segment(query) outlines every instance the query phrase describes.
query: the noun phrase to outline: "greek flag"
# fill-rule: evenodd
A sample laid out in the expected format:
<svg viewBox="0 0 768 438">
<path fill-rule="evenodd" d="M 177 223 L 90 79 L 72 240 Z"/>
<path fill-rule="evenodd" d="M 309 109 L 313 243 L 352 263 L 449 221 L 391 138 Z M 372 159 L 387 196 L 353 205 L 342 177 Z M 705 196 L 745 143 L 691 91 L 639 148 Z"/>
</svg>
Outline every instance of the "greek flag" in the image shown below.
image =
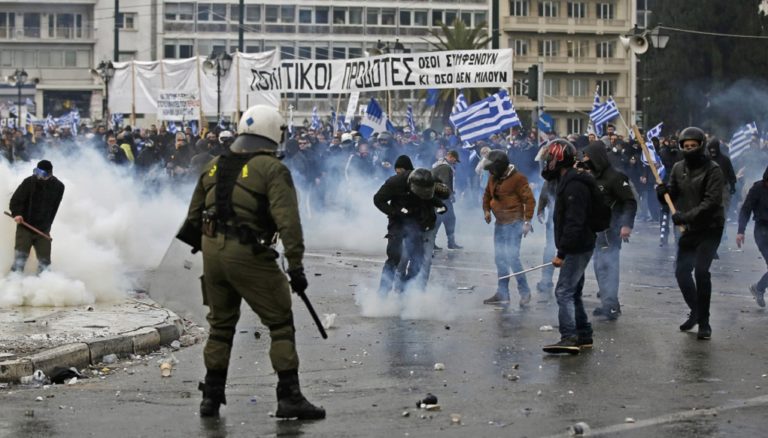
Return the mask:
<svg viewBox="0 0 768 438">
<path fill-rule="evenodd" d="M 44 125 L 46 130 L 51 131 L 55 130 L 56 126 L 55 120 L 51 114 L 48 114 L 47 118 L 45 120 L 45 125 Z"/>
<path fill-rule="evenodd" d="M 410 128 L 412 133 L 416 133 L 416 127 L 414 119 L 413 108 L 411 104 L 409 104 L 407 108 L 406 115 L 406 121 L 409 128 Z"/>
<path fill-rule="evenodd" d="M 390 122 L 375 98 L 371 98 L 358 131 L 363 138 L 368 138 L 375 133 L 387 131 L 391 132 L 395 132 L 394 126 Z"/>
<path fill-rule="evenodd" d="M 187 125 L 191 130 L 192 134 L 196 136 L 198 134 L 198 130 L 197 121 L 193 120 L 190 120 Z"/>
<path fill-rule="evenodd" d="M 344 122 L 344 118 L 340 117 L 338 117 L 337 120 L 337 126 L 336 130 L 339 131 L 344 132 L 348 131 L 348 127 Z"/>
<path fill-rule="evenodd" d="M 661 135 L 663 127 L 663 122 L 662 122 L 657 125 L 649 130 L 646 134 L 647 143 L 652 145 L 652 138 L 657 137 L 657 139 Z"/>
<path fill-rule="evenodd" d="M 647 148 L 661 179 L 665 179 L 666 170 L 653 144 L 650 140 L 654 136 L 658 137 L 661 132 L 662 127 L 663 123 L 660 124 L 648 131 L 647 135 L 649 139 L 647 143 L 646 144 Z M 646 166 L 649 166 L 648 160 L 646 158 L 645 154 L 643 153 L 640 158 L 642 163 Z M 651 134 L 655 132 L 652 136 Z"/>
<path fill-rule="evenodd" d="M 80 123 L 81 118 L 80 117 L 79 110 L 75 109 L 73 110 L 72 110 L 70 114 L 71 118 L 71 126 L 72 126 L 71 130 L 72 134 L 76 136 L 78 133 L 78 127 Z"/>
<path fill-rule="evenodd" d="M 175 122 L 172 122 L 168 124 L 167 131 L 170 133 L 175 135 L 177 133 L 178 129 L 178 128 Z"/>
<path fill-rule="evenodd" d="M 223 116 L 219 119 L 219 120 L 217 124 L 219 130 L 227 130 L 228 128 L 228 124 L 225 120 Z"/>
<path fill-rule="evenodd" d="M 500 90 L 499 92 L 470 106 L 460 113 L 451 115 L 450 120 L 458 130 L 462 140 L 466 142 L 472 142 L 485 139 L 492 135 L 515 126 L 522 125 L 506 90 Z"/>
<path fill-rule="evenodd" d="M 604 104 L 595 109 L 590 113 L 590 119 L 594 122 L 595 126 L 599 126 L 612 120 L 621 115 L 618 109 L 614 100 L 610 96 L 608 101 Z"/>
<path fill-rule="evenodd" d="M 748 150 L 751 146 L 753 137 L 758 135 L 758 131 L 755 121 L 747 124 L 736 132 L 731 139 L 730 148 L 730 158 L 735 159 Z"/>
<path fill-rule="evenodd" d="M 434 106 L 436 105 L 439 99 L 440 90 L 438 89 L 428 89 L 426 95 L 425 106 L 429 107 Z"/>
<path fill-rule="evenodd" d="M 122 113 L 112 113 L 111 118 L 113 128 L 117 128 L 121 126 L 123 124 L 124 116 Z"/>
<path fill-rule="evenodd" d="M 601 106 L 600 99 L 600 89 L 598 84 L 595 92 L 592 110 L 593 111 L 597 110 Z M 590 124 L 593 128 L 596 137 L 600 138 L 603 134 L 602 125 L 595 125 L 590 119 Z"/>
<path fill-rule="evenodd" d="M 289 106 L 289 117 L 287 130 L 289 134 L 293 135 L 294 131 L 293 122 L 293 105 Z"/>
<path fill-rule="evenodd" d="M 456 114 L 460 113 L 468 108 L 468 104 L 466 99 L 462 92 L 459 92 L 452 110 L 452 116 Z"/>
<path fill-rule="evenodd" d="M 311 119 L 311 124 L 310 128 L 314 130 L 318 130 L 321 128 L 321 124 L 316 105 L 312 111 Z"/>
</svg>

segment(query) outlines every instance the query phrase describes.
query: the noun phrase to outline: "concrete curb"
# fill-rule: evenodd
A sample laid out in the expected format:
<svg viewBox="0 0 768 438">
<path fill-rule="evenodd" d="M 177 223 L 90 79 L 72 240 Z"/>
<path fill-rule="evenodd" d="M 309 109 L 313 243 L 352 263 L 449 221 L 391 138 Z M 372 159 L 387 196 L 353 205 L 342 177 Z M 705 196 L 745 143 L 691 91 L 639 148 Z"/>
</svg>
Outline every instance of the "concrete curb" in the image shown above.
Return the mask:
<svg viewBox="0 0 768 438">
<path fill-rule="evenodd" d="M 173 313 L 168 322 L 151 327 L 146 327 L 122 334 L 105 338 L 96 338 L 81 342 L 63 345 L 42 351 L 30 356 L 6 361 L 0 361 L 0 382 L 19 382 L 21 377 L 31 375 L 36 370 L 42 370 L 46 375 L 50 374 L 54 367 L 74 367 L 81 369 L 100 362 L 103 356 L 110 354 L 126 357 L 130 354 L 139 354 L 144 355 L 159 349 L 161 345 L 167 345 L 180 337 L 184 331 L 183 320 Z"/>
</svg>

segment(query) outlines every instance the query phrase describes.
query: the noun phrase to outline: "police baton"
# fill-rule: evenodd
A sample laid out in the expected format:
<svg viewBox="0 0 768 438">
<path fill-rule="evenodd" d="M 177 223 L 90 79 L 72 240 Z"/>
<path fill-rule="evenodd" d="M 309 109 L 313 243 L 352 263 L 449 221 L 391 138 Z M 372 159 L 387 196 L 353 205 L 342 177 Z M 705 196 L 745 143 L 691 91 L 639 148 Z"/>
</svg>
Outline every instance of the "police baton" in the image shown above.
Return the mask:
<svg viewBox="0 0 768 438">
<path fill-rule="evenodd" d="M 321 335 L 323 339 L 327 339 L 328 337 L 326 332 L 314 308 L 305 292 L 303 291 L 300 292 L 294 289 L 293 292 L 297 294 L 302 300 L 305 304 Z"/>
<path fill-rule="evenodd" d="M 31 225 L 22 219 L 20 223 L 20 225 L 24 226 L 35 233 L 38 234 L 43 237 L 50 241 L 52 241 L 52 237 L 46 233 Z M 9 217 L 13 219 L 14 219 L 14 216 L 9 212 L 4 210 L 4 214 Z"/>
<path fill-rule="evenodd" d="M 543 264 L 530 268 L 517 272 L 504 276 L 498 277 L 498 280 L 506 279 L 509 278 L 529 272 L 543 268 L 552 265 L 552 262 L 547 263 Z"/>
</svg>

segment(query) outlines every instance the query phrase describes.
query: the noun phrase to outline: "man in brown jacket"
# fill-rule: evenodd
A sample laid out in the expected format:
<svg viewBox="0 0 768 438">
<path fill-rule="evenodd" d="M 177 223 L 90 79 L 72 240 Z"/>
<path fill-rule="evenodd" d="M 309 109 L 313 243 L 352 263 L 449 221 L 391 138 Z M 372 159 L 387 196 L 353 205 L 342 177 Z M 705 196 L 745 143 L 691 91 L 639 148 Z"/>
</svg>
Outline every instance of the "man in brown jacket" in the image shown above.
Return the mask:
<svg viewBox="0 0 768 438">
<path fill-rule="evenodd" d="M 489 152 L 486 168 L 490 174 L 483 198 L 483 207 L 486 223 L 491 223 L 491 211 L 496 219 L 494 231 L 494 240 L 495 260 L 498 277 L 508 276 L 511 268 L 515 273 L 523 269 L 519 258 L 521 241 L 532 229 L 530 222 L 534 213 L 535 202 L 527 178 L 510 163 L 507 155 L 502 149 Z M 509 278 L 499 279 L 496 294 L 484 301 L 485 304 L 509 304 Z M 516 276 L 521 307 L 527 304 L 531 301 L 530 289 L 524 274 Z"/>
</svg>

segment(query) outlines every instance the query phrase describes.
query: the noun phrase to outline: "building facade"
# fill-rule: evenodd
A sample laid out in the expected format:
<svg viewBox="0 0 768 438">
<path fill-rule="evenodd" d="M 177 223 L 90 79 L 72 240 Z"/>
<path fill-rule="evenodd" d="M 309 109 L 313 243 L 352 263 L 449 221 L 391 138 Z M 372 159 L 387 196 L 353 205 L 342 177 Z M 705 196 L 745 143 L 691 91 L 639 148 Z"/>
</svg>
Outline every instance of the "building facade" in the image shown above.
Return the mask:
<svg viewBox="0 0 768 438">
<path fill-rule="evenodd" d="M 544 110 L 554 118 L 556 132 L 561 135 L 586 132 L 594 99 L 595 89 L 599 86 L 603 101 L 612 95 L 628 125 L 636 122 L 637 114 L 635 75 L 636 66 L 635 55 L 622 47 L 618 37 L 627 33 L 634 26 L 637 16 L 637 0 L 501 0 L 500 24 L 502 33 L 501 46 L 513 49 L 515 54 L 514 69 L 515 82 L 513 90 L 517 110 L 534 110 L 537 104 L 526 97 L 528 68 L 534 64 L 542 64 L 544 73 Z M 618 131 L 627 133 L 618 119 L 615 123 Z"/>
</svg>

